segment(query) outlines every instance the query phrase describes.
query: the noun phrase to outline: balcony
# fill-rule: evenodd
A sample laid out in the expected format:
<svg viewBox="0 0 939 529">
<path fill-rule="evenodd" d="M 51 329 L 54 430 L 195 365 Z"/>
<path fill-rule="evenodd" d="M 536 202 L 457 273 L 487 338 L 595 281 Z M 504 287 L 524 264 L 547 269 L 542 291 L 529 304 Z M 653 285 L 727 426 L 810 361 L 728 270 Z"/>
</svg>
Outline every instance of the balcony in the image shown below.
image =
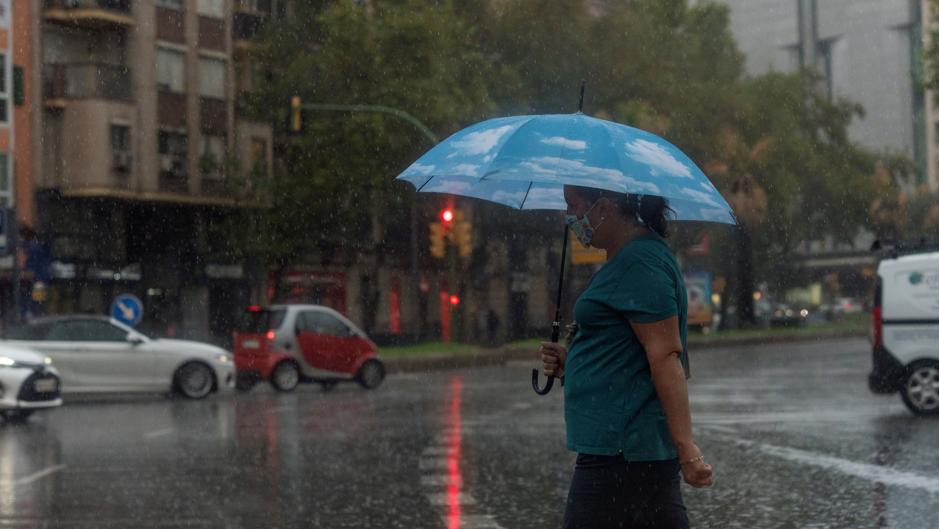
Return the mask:
<svg viewBox="0 0 939 529">
<path fill-rule="evenodd" d="M 67 99 L 102 99 L 122 101 L 132 101 L 132 95 L 130 70 L 127 66 L 95 63 L 78 63 L 74 64 L 44 64 L 44 94 L 47 106 L 62 107 Z"/>
<path fill-rule="evenodd" d="M 44 0 L 44 15 L 47 20 L 55 22 L 93 30 L 108 30 L 129 28 L 134 25 L 134 19 L 131 13 L 131 0 Z"/>
</svg>

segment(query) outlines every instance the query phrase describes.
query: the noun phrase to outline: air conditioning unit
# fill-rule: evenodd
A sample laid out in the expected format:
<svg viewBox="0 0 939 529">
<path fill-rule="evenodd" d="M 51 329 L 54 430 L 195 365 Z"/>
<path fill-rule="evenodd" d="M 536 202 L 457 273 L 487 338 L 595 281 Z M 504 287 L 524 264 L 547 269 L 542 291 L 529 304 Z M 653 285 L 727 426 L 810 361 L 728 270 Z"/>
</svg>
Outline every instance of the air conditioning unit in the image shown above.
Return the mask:
<svg viewBox="0 0 939 529">
<path fill-rule="evenodd" d="M 115 171 L 126 172 L 130 171 L 133 162 L 132 153 L 129 151 L 118 151 L 113 153 L 112 162 L 112 166 Z"/>
</svg>

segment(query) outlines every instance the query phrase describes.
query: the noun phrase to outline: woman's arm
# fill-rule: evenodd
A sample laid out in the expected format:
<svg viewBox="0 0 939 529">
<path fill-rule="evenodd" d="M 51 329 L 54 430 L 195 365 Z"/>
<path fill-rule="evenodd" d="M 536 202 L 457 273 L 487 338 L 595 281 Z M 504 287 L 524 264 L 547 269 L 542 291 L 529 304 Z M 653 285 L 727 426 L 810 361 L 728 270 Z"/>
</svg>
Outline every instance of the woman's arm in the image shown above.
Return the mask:
<svg viewBox="0 0 939 529">
<path fill-rule="evenodd" d="M 680 359 L 682 348 L 680 338 L 678 317 L 672 317 L 653 323 L 630 323 L 645 351 L 650 367 L 654 386 L 665 413 L 668 426 L 672 439 L 677 449 L 683 475 L 686 482 L 695 487 L 709 486 L 712 482 L 712 467 L 705 463 L 701 454 L 693 439 L 687 385 Z"/>
</svg>

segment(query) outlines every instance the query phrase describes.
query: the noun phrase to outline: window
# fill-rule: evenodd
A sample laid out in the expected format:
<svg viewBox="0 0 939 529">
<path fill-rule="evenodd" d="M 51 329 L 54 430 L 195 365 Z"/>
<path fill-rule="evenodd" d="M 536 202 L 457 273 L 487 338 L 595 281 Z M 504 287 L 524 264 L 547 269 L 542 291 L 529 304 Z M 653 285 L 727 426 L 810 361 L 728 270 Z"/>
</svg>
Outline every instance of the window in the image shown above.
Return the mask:
<svg viewBox="0 0 939 529">
<path fill-rule="evenodd" d="M 309 332 L 323 335 L 344 337 L 349 336 L 351 332 L 347 325 L 330 314 L 324 312 L 314 311 L 307 311 L 300 313 L 297 324 L 299 332 Z"/>
<path fill-rule="evenodd" d="M 115 124 L 111 124 L 111 145 L 113 161 L 112 165 L 115 171 L 129 172 L 131 165 L 131 152 L 130 127 L 125 125 Z"/>
<path fill-rule="evenodd" d="M 223 175 L 223 168 L 226 155 L 226 136 L 203 135 L 201 142 L 201 171 L 204 177 L 209 178 L 221 178 Z"/>
<path fill-rule="evenodd" d="M 167 131 L 160 131 L 158 135 L 158 149 L 160 161 L 160 173 L 162 177 L 178 178 L 187 176 L 187 169 L 188 139 L 186 134 Z"/>
<path fill-rule="evenodd" d="M 275 331 L 279 329 L 285 318 L 287 310 L 281 309 L 263 310 L 255 311 L 249 310 L 245 312 L 238 326 L 238 330 L 243 333 L 262 334 L 272 330 Z"/>
<path fill-rule="evenodd" d="M 179 51 L 166 48 L 158 48 L 156 57 L 157 67 L 157 81 L 158 87 L 162 90 L 174 92 L 185 92 L 185 54 Z"/>
<path fill-rule="evenodd" d="M 224 18 L 225 14 L 225 0 L 198 0 L 197 5 L 197 12 L 201 15 L 219 18 Z"/>
<path fill-rule="evenodd" d="M 53 326 L 45 338 L 50 341 L 104 342 L 127 342 L 127 332 L 106 322 L 100 321 L 78 321 L 65 321 Z"/>
<path fill-rule="evenodd" d="M 25 88 L 24 71 L 21 66 L 14 66 L 13 71 L 13 98 L 15 106 L 23 106 L 25 102 Z"/>
<path fill-rule="evenodd" d="M 6 153 L 0 153 L 0 207 L 9 207 L 12 202 L 10 171 L 10 156 Z"/>
<path fill-rule="evenodd" d="M 227 64 L 225 60 L 211 58 L 201 57 L 199 62 L 200 66 L 199 77 L 200 75 L 200 94 L 205 97 L 220 99 L 226 99 L 226 68 Z"/>
<path fill-rule="evenodd" d="M 8 110 L 9 96 L 8 85 L 6 77 L 6 66 L 7 56 L 4 54 L 0 54 L 0 123 L 4 123 L 8 122 Z"/>
<path fill-rule="evenodd" d="M 157 0 L 157 6 L 162 7 L 181 10 L 183 7 L 183 0 Z"/>
</svg>

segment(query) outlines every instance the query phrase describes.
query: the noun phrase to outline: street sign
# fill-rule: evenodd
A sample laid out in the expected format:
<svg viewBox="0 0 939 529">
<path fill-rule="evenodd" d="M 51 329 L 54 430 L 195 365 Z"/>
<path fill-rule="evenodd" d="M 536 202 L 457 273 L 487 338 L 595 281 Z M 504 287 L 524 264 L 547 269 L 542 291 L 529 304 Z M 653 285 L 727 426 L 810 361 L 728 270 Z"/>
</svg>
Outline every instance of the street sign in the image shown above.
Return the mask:
<svg viewBox="0 0 939 529">
<path fill-rule="evenodd" d="M 135 326 L 141 321 L 143 314 L 143 304 L 139 298 L 131 294 L 124 293 L 116 297 L 112 303 L 110 313 L 112 318 L 125 324 L 131 326 Z"/>
</svg>

